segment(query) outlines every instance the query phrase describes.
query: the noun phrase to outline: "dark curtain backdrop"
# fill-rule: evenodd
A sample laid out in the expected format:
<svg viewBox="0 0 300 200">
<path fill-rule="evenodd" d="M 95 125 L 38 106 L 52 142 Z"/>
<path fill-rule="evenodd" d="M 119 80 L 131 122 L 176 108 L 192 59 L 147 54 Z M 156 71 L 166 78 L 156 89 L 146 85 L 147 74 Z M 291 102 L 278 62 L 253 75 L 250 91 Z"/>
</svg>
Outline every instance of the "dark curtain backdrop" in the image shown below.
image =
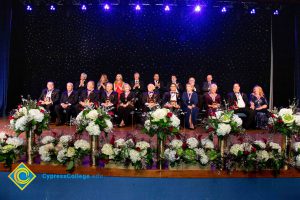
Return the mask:
<svg viewBox="0 0 300 200">
<path fill-rule="evenodd" d="M 68 10 L 59 7 L 56 12 L 52 14 L 49 10 L 37 9 L 30 14 L 23 11 L 14 15 L 12 51 L 12 60 L 11 69 L 20 72 L 11 74 L 11 82 L 21 84 L 12 84 L 10 89 L 11 105 L 17 104 L 16 96 L 22 94 L 30 94 L 36 98 L 48 80 L 54 80 L 58 88 L 63 89 L 67 81 L 77 81 L 80 73 L 84 71 L 88 74 L 88 79 L 97 80 L 101 73 L 107 73 L 112 82 L 117 73 L 122 73 L 126 81 L 130 81 L 134 72 L 139 71 L 146 83 L 150 82 L 154 73 L 158 72 L 164 82 L 168 81 L 172 73 L 177 74 L 181 82 L 185 83 L 189 76 L 194 76 L 200 85 L 205 78 L 206 74 L 212 73 L 219 86 L 222 95 L 231 90 L 233 82 L 239 81 L 244 92 L 250 93 L 255 84 L 262 85 L 268 95 L 269 87 L 270 59 L 270 15 L 263 14 L 252 16 L 243 14 L 236 11 L 223 15 L 217 10 L 206 10 L 198 15 L 191 12 L 190 8 L 174 8 L 171 13 L 166 14 L 156 7 L 143 7 L 143 11 L 139 14 L 133 12 L 131 8 L 117 7 L 106 13 L 98 8 L 89 8 L 85 13 L 76 8 Z"/>
<path fill-rule="evenodd" d="M 5 113 L 6 108 L 7 104 L 7 97 L 8 81 L 9 61 L 9 57 L 11 26 L 11 18 L 12 14 L 11 1 L 9 0 L 4 0 L 0 1 L 0 116 L 4 115 Z"/>
</svg>

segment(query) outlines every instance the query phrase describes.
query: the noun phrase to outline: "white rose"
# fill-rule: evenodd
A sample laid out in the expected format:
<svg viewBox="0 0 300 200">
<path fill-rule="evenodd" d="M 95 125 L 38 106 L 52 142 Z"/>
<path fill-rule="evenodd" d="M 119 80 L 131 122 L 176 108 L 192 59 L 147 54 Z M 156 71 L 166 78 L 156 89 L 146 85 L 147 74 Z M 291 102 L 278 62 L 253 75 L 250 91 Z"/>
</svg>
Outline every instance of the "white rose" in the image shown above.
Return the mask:
<svg viewBox="0 0 300 200">
<path fill-rule="evenodd" d="M 115 141 L 115 146 L 118 148 L 123 147 L 127 144 L 125 144 L 125 140 L 122 138 L 119 139 Z"/>
<path fill-rule="evenodd" d="M 295 124 L 298 126 L 300 126 L 300 115 L 295 115 Z"/>
<path fill-rule="evenodd" d="M 131 161 L 134 163 L 135 163 L 141 160 L 141 157 L 139 152 L 135 150 L 131 149 L 129 152 L 129 156 Z"/>
<path fill-rule="evenodd" d="M 187 144 L 189 148 L 193 149 L 197 147 L 199 143 L 197 139 L 193 137 L 187 139 Z"/>
<path fill-rule="evenodd" d="M 138 148 L 142 150 L 147 150 L 145 149 L 150 148 L 150 144 L 148 142 L 144 141 L 139 141 L 141 142 L 137 142 L 136 147 L 137 148 Z"/>
<path fill-rule="evenodd" d="M 283 108 L 279 111 L 278 115 L 281 117 L 283 117 L 285 115 L 293 115 L 293 113 L 292 109 Z"/>
<path fill-rule="evenodd" d="M 28 111 L 27 113 L 27 108 L 25 107 L 21 107 L 18 111 L 20 115 L 27 115 Z"/>
<path fill-rule="evenodd" d="M 201 156 L 200 161 L 202 165 L 206 165 L 209 161 L 209 159 L 207 155 L 203 154 L 203 156 Z"/>
<path fill-rule="evenodd" d="M 173 139 L 169 145 L 171 147 L 174 149 L 177 149 L 182 147 L 183 143 L 181 140 Z"/>
<path fill-rule="evenodd" d="M 269 159 L 269 155 L 267 151 L 265 150 L 259 150 L 261 151 L 257 151 L 257 157 L 258 161 L 267 161 Z"/>
<path fill-rule="evenodd" d="M 18 147 L 23 145 L 24 143 L 23 139 L 16 137 L 11 137 L 7 139 L 6 142 L 8 144 L 12 145 L 16 148 L 18 148 Z"/>
<path fill-rule="evenodd" d="M 175 115 L 173 114 L 171 118 L 170 117 L 171 123 L 171 125 L 174 127 L 178 128 L 180 126 L 180 122 L 179 118 Z"/>
<path fill-rule="evenodd" d="M 68 135 L 63 135 L 65 136 L 61 136 L 59 140 L 60 143 L 65 144 L 69 143 L 72 139 L 72 136 Z"/>
<path fill-rule="evenodd" d="M 243 121 L 242 120 L 238 115 L 234 114 L 232 120 L 233 118 L 233 121 L 237 123 L 238 126 L 242 126 Z"/>
<path fill-rule="evenodd" d="M 91 110 L 86 116 L 87 119 L 96 120 L 98 118 L 98 114 L 97 110 Z"/>
<path fill-rule="evenodd" d="M 220 123 L 218 126 L 217 130 L 216 131 L 217 135 L 220 136 L 224 136 L 230 133 L 231 129 L 231 126 L 228 124 Z"/>
<path fill-rule="evenodd" d="M 62 149 L 62 150 L 58 152 L 57 156 L 57 160 L 60 162 L 63 162 L 68 158 L 66 157 L 67 151 L 66 149 Z"/>
<path fill-rule="evenodd" d="M 236 156 L 237 156 L 239 152 L 243 152 L 244 148 L 243 150 L 243 145 L 239 144 L 236 144 L 232 145 L 230 149 L 230 153 Z"/>
<path fill-rule="evenodd" d="M 75 154 L 75 148 L 73 147 L 69 147 L 67 151 L 67 157 L 72 158 Z"/>
<path fill-rule="evenodd" d="M 105 118 L 105 122 L 107 126 L 104 130 L 106 133 L 111 132 L 112 128 L 113 130 L 113 125 L 111 121 L 112 120 L 106 119 Z"/>
<path fill-rule="evenodd" d="M 89 134 L 90 135 L 100 135 L 101 131 L 100 132 L 100 127 L 92 121 L 93 122 L 90 122 L 86 128 L 86 130 Z"/>
<path fill-rule="evenodd" d="M 281 150 L 281 147 L 278 143 L 270 142 L 269 145 L 273 150 L 277 150 L 280 154 Z"/>
<path fill-rule="evenodd" d="M 85 150 L 89 150 L 90 148 L 90 143 L 87 141 L 83 139 L 81 139 L 76 141 L 75 141 L 74 145 L 75 149 L 79 149 L 79 148 L 85 151 Z"/>
<path fill-rule="evenodd" d="M 167 149 L 166 149 L 164 153 L 164 155 L 165 159 L 169 161 L 170 162 L 174 162 L 180 158 L 176 158 L 176 151 L 175 150 Z"/>
<path fill-rule="evenodd" d="M 218 119 L 223 115 L 223 111 L 218 111 L 216 112 L 215 113 L 217 119 Z"/>
<path fill-rule="evenodd" d="M 26 116 L 22 116 L 22 117 L 16 120 L 15 127 L 16 130 L 25 131 L 27 123 L 28 123 L 28 117 Z"/>
<path fill-rule="evenodd" d="M 114 153 L 113 146 L 111 144 L 105 143 L 107 144 L 104 144 L 101 150 L 102 153 L 110 157 L 109 158 L 109 159 L 113 159 L 114 157 Z"/>
<path fill-rule="evenodd" d="M 262 141 L 261 140 L 258 140 L 254 141 L 254 144 L 258 146 L 262 149 L 265 149 L 266 148 L 266 144 Z"/>
<path fill-rule="evenodd" d="M 153 112 L 152 112 L 151 116 L 153 119 L 153 121 L 158 121 L 165 118 L 167 114 L 169 111 L 168 109 L 162 108 L 163 109 L 158 109 Z"/>
<path fill-rule="evenodd" d="M 201 145 L 206 149 L 214 149 L 214 145 L 212 141 L 211 140 L 206 138 L 207 139 L 201 139 Z"/>
<path fill-rule="evenodd" d="M 30 109 L 29 112 L 29 118 L 35 120 L 37 122 L 42 122 L 44 118 L 44 114 L 37 109 Z"/>
<path fill-rule="evenodd" d="M 51 136 L 47 136 L 43 137 L 43 139 L 41 141 L 42 144 L 46 144 L 51 143 L 55 141 L 55 138 Z"/>
</svg>

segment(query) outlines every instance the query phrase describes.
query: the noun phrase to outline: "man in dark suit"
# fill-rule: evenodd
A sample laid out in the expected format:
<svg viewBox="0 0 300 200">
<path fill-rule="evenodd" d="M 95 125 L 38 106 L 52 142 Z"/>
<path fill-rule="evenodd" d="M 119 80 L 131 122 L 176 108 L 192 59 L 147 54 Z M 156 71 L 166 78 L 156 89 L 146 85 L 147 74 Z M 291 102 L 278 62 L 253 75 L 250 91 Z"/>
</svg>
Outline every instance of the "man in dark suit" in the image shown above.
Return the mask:
<svg viewBox="0 0 300 200">
<path fill-rule="evenodd" d="M 200 92 L 200 88 L 198 84 L 196 84 L 196 81 L 194 77 L 190 77 L 188 81 L 188 83 L 192 86 L 193 90 L 193 92 L 196 92 L 199 96 Z"/>
<path fill-rule="evenodd" d="M 173 82 L 170 86 L 170 91 L 164 93 L 162 102 L 162 106 L 171 110 L 177 113 L 177 111 L 179 111 L 181 103 L 181 98 L 179 93 L 177 89 L 177 85 L 174 83 Z"/>
<path fill-rule="evenodd" d="M 160 81 L 160 78 L 158 73 L 154 74 L 152 85 L 153 84 L 155 87 L 154 92 L 159 93 L 160 95 L 161 98 L 162 96 L 165 91 L 164 86 L 162 81 Z"/>
<path fill-rule="evenodd" d="M 102 92 L 100 101 L 101 105 L 102 106 L 107 109 L 112 109 L 111 111 L 115 112 L 117 108 L 118 102 L 118 93 L 113 90 L 113 84 L 108 82 L 106 85 L 106 87 L 105 91 Z"/>
<path fill-rule="evenodd" d="M 181 84 L 181 83 L 178 82 L 177 77 L 177 76 L 173 74 L 171 77 L 171 83 L 170 81 L 167 85 L 167 88 L 170 88 L 171 86 L 171 84 L 175 84 L 176 86 L 176 91 L 181 94 L 183 92 L 183 88 Z"/>
<path fill-rule="evenodd" d="M 244 93 L 240 92 L 240 87 L 239 83 L 235 83 L 233 86 L 233 92 L 229 93 L 227 99 L 228 97 L 228 104 L 230 108 L 234 110 L 235 113 L 243 113 L 247 116 L 243 124 L 244 128 L 249 129 L 253 124 L 255 116 L 255 112 L 254 112 L 253 108 L 250 107 L 250 104 L 247 95 Z"/>
<path fill-rule="evenodd" d="M 54 111 L 55 107 L 59 102 L 59 90 L 54 88 L 54 82 L 50 81 L 47 84 L 47 88 L 43 90 L 38 100 L 40 105 L 44 107 L 46 110 L 50 112 L 51 117 L 51 121 L 55 120 L 55 113 Z"/>
<path fill-rule="evenodd" d="M 75 105 L 77 104 L 78 100 L 78 96 L 77 92 L 73 90 L 73 83 L 69 83 L 71 82 L 67 83 L 66 88 L 67 90 L 62 93 L 60 101 L 60 104 L 55 106 L 55 110 L 57 118 L 56 119 L 56 125 L 58 126 L 64 124 L 62 123 L 63 119 L 67 122 L 70 120 L 70 116 L 75 114 Z"/>
<path fill-rule="evenodd" d="M 210 88 L 212 84 L 216 84 L 217 83 L 213 82 L 213 78 L 211 74 L 209 74 L 208 76 L 207 74 L 206 80 L 207 81 L 203 82 L 202 87 L 201 96 L 200 94 L 199 103 L 200 109 L 204 108 L 205 106 L 206 108 L 206 104 L 204 107 L 205 101 L 204 102 L 204 97 L 210 90 Z"/>
<path fill-rule="evenodd" d="M 78 93 L 79 97 L 80 96 L 82 91 L 86 89 L 87 83 L 87 74 L 85 73 L 81 73 L 80 78 L 80 80 L 79 81 L 75 83 L 75 89 Z"/>
<path fill-rule="evenodd" d="M 141 100 L 142 94 L 144 90 L 144 85 L 142 81 L 140 79 L 140 75 L 137 71 L 134 75 L 134 79 L 135 80 L 131 81 L 130 85 L 135 96 L 135 106 L 136 108 L 140 108 L 142 103 Z"/>
<path fill-rule="evenodd" d="M 98 107 L 99 103 L 99 94 L 97 90 L 95 90 L 95 85 L 94 81 L 89 81 L 87 84 L 87 88 L 81 92 L 81 93 L 79 97 L 79 102 L 76 106 L 76 110 L 77 114 L 81 112 L 85 107 L 93 106 Z"/>
<path fill-rule="evenodd" d="M 148 84 L 147 89 L 148 91 L 143 93 L 142 98 L 143 111 L 146 112 L 147 112 L 153 109 L 158 105 L 159 105 L 160 101 L 160 97 L 159 93 L 155 92 L 155 86 L 152 84 Z"/>
</svg>

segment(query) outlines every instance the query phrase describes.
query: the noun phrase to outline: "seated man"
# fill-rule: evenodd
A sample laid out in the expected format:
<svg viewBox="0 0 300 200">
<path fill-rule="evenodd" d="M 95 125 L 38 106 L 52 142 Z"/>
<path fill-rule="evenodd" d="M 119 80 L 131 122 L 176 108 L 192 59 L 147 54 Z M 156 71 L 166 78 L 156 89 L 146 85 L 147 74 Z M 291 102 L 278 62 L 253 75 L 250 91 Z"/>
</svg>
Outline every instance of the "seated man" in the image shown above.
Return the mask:
<svg viewBox="0 0 300 200">
<path fill-rule="evenodd" d="M 101 101 L 100 99 L 101 106 L 107 110 L 111 110 L 111 111 L 115 112 L 116 109 L 118 105 L 118 93 L 113 90 L 113 84 L 108 82 L 106 85 L 106 88 L 104 92 L 102 92 L 101 97 Z"/>
<path fill-rule="evenodd" d="M 147 112 L 156 108 L 159 104 L 160 100 L 160 96 L 159 92 L 154 92 L 155 88 L 156 87 L 152 84 L 148 84 L 147 89 L 148 91 L 143 93 L 142 97 L 142 101 L 143 111 L 146 112 Z"/>
<path fill-rule="evenodd" d="M 80 95 L 79 98 L 79 102 L 76 107 L 76 111 L 78 115 L 85 107 L 88 107 L 93 106 L 98 107 L 99 99 L 99 94 L 97 90 L 95 90 L 95 85 L 94 81 L 89 81 L 87 84 L 87 89 L 83 90 Z"/>
<path fill-rule="evenodd" d="M 174 83 L 173 82 L 170 86 L 170 90 L 169 92 L 165 92 L 163 96 L 162 106 L 169 109 L 177 114 L 179 113 L 177 113 L 180 109 L 181 98 L 179 93 L 177 89 L 177 85 Z"/>
<path fill-rule="evenodd" d="M 73 90 L 73 83 L 69 82 L 68 84 L 67 82 L 66 88 L 67 90 L 62 93 L 60 101 L 60 104 L 55 106 L 55 110 L 57 118 L 56 119 L 56 125 L 58 126 L 63 124 L 62 121 L 66 121 L 67 123 L 70 119 L 70 116 L 75 113 L 75 105 L 77 104 L 78 100 L 78 94 L 77 92 Z"/>
<path fill-rule="evenodd" d="M 47 84 L 47 88 L 43 90 L 38 100 L 39 104 L 45 108 L 46 110 L 50 112 L 51 117 L 51 121 L 55 120 L 55 111 L 54 113 L 55 105 L 57 105 L 59 102 L 59 90 L 54 88 L 54 82 L 50 81 Z"/>
<path fill-rule="evenodd" d="M 233 92 L 229 93 L 228 96 L 228 103 L 230 108 L 234 110 L 235 113 L 243 113 L 247 116 L 243 124 L 244 128 L 249 129 L 253 124 L 255 116 L 255 112 L 254 111 L 250 106 L 247 95 L 245 93 L 241 93 L 240 91 L 240 87 L 239 83 L 235 83 L 233 86 Z"/>
</svg>

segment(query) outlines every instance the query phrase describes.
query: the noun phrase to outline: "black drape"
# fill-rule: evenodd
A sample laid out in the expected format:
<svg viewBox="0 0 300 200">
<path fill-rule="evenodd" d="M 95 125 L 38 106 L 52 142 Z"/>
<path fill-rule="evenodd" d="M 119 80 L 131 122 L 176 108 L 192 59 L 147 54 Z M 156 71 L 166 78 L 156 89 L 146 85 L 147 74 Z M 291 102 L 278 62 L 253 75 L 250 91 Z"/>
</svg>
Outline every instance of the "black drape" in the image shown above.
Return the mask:
<svg viewBox="0 0 300 200">
<path fill-rule="evenodd" d="M 9 57 L 11 26 L 12 10 L 11 5 L 11 1 L 9 0 L 1 0 L 0 3 L 0 116 L 5 114 L 6 107 L 7 103 L 7 95 L 8 81 L 9 61 Z"/>
<path fill-rule="evenodd" d="M 297 99 L 300 99 L 300 31 L 300 16 L 298 13 L 295 17 L 294 25 L 295 27 L 295 47 L 295 71 L 294 75 L 295 83 L 294 88 L 295 86 L 295 95 Z"/>
</svg>

